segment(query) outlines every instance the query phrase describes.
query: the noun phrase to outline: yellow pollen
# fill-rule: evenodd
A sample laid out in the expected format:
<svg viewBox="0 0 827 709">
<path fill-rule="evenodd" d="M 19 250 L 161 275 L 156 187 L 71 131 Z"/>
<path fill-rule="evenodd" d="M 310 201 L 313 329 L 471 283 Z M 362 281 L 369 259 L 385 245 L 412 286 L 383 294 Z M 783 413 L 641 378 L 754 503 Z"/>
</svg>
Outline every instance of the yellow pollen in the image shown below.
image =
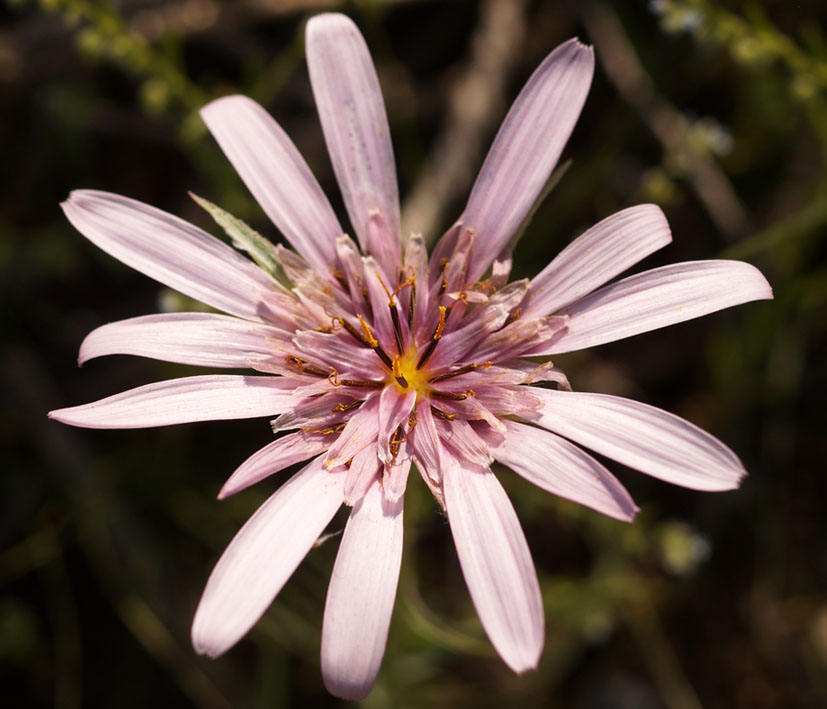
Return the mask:
<svg viewBox="0 0 827 709">
<path fill-rule="evenodd" d="M 434 340 L 438 340 L 441 338 L 445 323 L 446 319 L 446 314 L 447 308 L 444 306 L 439 306 L 440 316 L 439 322 L 433 337 Z"/>
<path fill-rule="evenodd" d="M 363 318 L 362 315 L 357 315 L 364 334 L 367 341 L 372 348 L 376 348 L 379 343 L 373 335 L 368 325 Z"/>
</svg>

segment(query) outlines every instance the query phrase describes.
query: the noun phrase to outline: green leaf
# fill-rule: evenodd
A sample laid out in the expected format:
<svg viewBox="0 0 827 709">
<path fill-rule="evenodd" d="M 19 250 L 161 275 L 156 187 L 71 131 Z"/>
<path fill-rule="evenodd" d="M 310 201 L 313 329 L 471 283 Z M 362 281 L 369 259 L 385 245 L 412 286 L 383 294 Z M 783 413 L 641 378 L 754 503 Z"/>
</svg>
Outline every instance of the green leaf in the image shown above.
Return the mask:
<svg viewBox="0 0 827 709">
<path fill-rule="evenodd" d="M 276 248 L 271 242 L 241 220 L 220 207 L 190 192 L 190 196 L 200 205 L 229 236 L 234 247 L 248 253 L 257 265 L 280 281 L 284 281 L 285 277 L 277 256 Z"/>
</svg>

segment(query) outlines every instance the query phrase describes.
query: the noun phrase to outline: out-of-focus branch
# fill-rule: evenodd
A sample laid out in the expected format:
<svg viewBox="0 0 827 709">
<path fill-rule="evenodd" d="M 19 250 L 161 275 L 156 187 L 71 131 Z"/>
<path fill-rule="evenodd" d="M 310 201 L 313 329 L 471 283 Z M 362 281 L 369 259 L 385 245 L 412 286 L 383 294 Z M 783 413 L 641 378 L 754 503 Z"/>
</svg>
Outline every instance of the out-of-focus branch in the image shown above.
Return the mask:
<svg viewBox="0 0 827 709">
<path fill-rule="evenodd" d="M 597 47 L 597 56 L 607 77 L 624 100 L 634 107 L 669 155 L 687 154 L 687 140 L 691 124 L 677 108 L 657 93 L 650 78 L 640 62 L 615 12 L 604 3 L 583 2 L 577 6 L 582 20 Z M 683 163 L 687 178 L 710 217 L 725 239 L 732 241 L 750 230 L 749 216 L 724 172 L 708 155 L 696 153 Z"/>
<path fill-rule="evenodd" d="M 450 90 L 448 115 L 420 174 L 403 207 L 402 213 L 403 235 L 421 231 L 429 242 L 433 240 L 448 205 L 469 188 L 475 167 L 483 150 L 483 141 L 489 132 L 504 98 L 505 83 L 516 57 L 514 47 L 520 45 L 525 34 L 525 0 L 488 0 L 480 7 L 480 19 L 472 41 L 471 55 L 465 69 Z"/>
</svg>

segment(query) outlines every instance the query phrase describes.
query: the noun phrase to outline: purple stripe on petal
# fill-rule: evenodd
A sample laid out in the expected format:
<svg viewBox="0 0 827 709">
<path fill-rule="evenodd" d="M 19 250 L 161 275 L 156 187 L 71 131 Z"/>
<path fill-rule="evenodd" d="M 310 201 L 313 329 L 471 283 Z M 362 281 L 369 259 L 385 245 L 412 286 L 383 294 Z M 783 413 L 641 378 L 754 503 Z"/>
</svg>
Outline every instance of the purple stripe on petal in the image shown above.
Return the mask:
<svg viewBox="0 0 827 709">
<path fill-rule="evenodd" d="M 528 417 L 532 422 L 632 468 L 674 484 L 698 490 L 721 491 L 737 488 L 746 472 L 739 458 L 720 441 L 696 426 L 666 411 L 628 399 L 603 394 L 556 391 L 531 387 L 532 392 L 544 403 L 535 416 Z"/>
<path fill-rule="evenodd" d="M 210 576 L 198 606 L 192 626 L 192 643 L 198 653 L 216 657 L 224 653 L 242 638 L 263 614 L 315 542 L 341 505 L 344 475 L 340 470 L 333 473 L 324 470 L 319 457 L 295 475 L 260 507 L 235 536 L 219 560 Z"/>
<path fill-rule="evenodd" d="M 680 263 L 637 274 L 605 287 L 574 303 L 559 314 L 568 315 L 567 330 L 550 342 L 531 351 L 530 355 L 548 355 L 573 351 L 606 343 L 695 318 L 729 307 L 751 301 L 772 298 L 772 291 L 764 276 L 750 264 L 736 261 L 712 260 Z"/>
<path fill-rule="evenodd" d="M 325 273 L 335 259 L 335 242 L 342 230 L 328 201 L 304 160 L 286 133 L 262 107 L 247 97 L 237 95 L 220 98 L 201 109 L 202 118 L 225 154 L 265 212 L 296 250 L 314 267 Z"/>
<path fill-rule="evenodd" d="M 199 375 L 145 385 L 84 405 L 56 410 L 49 413 L 49 417 L 64 423 L 80 427 L 108 429 L 155 427 L 201 421 L 237 419 L 270 416 L 289 410 L 296 404 L 291 392 L 296 382 L 281 377 L 225 375 Z"/>
<path fill-rule="evenodd" d="M 325 604 L 321 646 L 321 663 L 325 686 L 332 694 L 346 699 L 357 700 L 364 698 L 373 686 L 384 654 L 398 582 L 403 544 L 403 501 L 391 502 L 384 498 L 380 485 L 374 483 L 353 510 L 347 523 L 333 570 Z"/>
<path fill-rule="evenodd" d="M 547 491 L 591 508 L 616 519 L 632 522 L 638 510 L 630 495 L 621 484 L 603 465 L 570 442 L 547 431 L 511 421 L 506 421 L 507 435 L 500 445 L 491 447 L 494 457 L 530 482 Z"/>
<path fill-rule="evenodd" d="M 594 65 L 593 51 L 572 38 L 555 49 L 534 72 L 512 106 L 501 127 L 476 180 L 462 219 L 464 228 L 476 228 L 478 236 L 468 278 L 469 283 L 475 281 L 484 273 L 518 228 L 540 194 L 558 160 L 581 111 L 591 82 Z"/>
<path fill-rule="evenodd" d="M 490 470 L 480 468 L 466 469 L 460 460 L 455 462 L 445 473 L 443 484 L 449 521 L 461 567 L 475 607 L 488 637 L 506 664 L 517 673 L 522 673 L 537 666 L 544 642 L 544 615 L 538 580 L 524 534 L 506 493 Z"/>
<path fill-rule="evenodd" d="M 177 217 L 127 197 L 93 190 L 75 190 L 61 206 L 72 225 L 97 246 L 122 262 L 167 286 L 227 313 L 251 320 L 266 319 L 267 309 L 262 302 L 262 294 L 279 287 L 271 277 L 233 249 L 209 234 Z"/>
</svg>

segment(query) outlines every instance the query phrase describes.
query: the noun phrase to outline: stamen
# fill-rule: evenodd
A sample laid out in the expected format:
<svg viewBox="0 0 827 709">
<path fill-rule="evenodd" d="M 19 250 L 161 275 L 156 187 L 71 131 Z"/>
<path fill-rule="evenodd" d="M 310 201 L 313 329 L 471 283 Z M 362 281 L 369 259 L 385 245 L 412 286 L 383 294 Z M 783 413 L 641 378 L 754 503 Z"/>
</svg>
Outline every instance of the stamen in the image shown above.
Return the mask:
<svg viewBox="0 0 827 709">
<path fill-rule="evenodd" d="M 408 383 L 402 373 L 400 361 L 400 357 L 396 356 L 393 361 L 392 366 L 392 373 L 395 379 L 400 386 L 404 388 L 408 388 Z"/>
<path fill-rule="evenodd" d="M 480 367 L 486 369 L 492 365 L 494 361 L 489 361 L 481 365 L 476 363 L 467 365 L 460 368 L 434 377 L 429 380 L 429 383 L 433 383 L 441 381 L 474 371 Z"/>
<path fill-rule="evenodd" d="M 470 389 L 461 394 L 433 390 L 429 393 L 432 397 L 455 401 L 462 401 L 470 397 L 475 397 L 476 395 L 475 390 Z"/>
<path fill-rule="evenodd" d="M 342 379 L 338 382 L 343 386 L 383 388 L 386 383 L 385 381 L 367 380 Z"/>
<path fill-rule="evenodd" d="M 357 316 L 363 331 L 365 338 L 365 340 L 371 348 L 377 348 L 379 345 L 378 341 L 373 335 L 368 325 L 361 314 Z"/>
<path fill-rule="evenodd" d="M 415 413 L 415 409 L 412 409 L 409 415 L 408 420 L 409 431 L 415 427 L 418 422 L 418 418 L 417 418 Z"/>
<path fill-rule="evenodd" d="M 447 308 L 444 306 L 438 306 L 440 313 L 440 319 L 430 342 L 417 364 L 417 369 L 421 368 L 430 357 L 442 335 L 447 315 Z"/>
<path fill-rule="evenodd" d="M 401 444 L 407 441 L 407 436 L 405 435 L 403 427 L 400 424 L 396 429 L 389 442 L 389 447 L 392 457 L 395 458 L 398 454 Z"/>
<path fill-rule="evenodd" d="M 306 433 L 316 433 L 326 435 L 337 433 L 344 429 L 348 422 L 342 422 L 330 427 L 323 429 L 302 429 Z"/>
<path fill-rule="evenodd" d="M 511 324 L 519 318 L 521 314 L 521 308 L 519 307 L 510 313 L 502 327 L 504 328 Z"/>
<path fill-rule="evenodd" d="M 364 337 L 361 332 L 357 329 L 348 321 L 343 318 L 339 318 L 340 322 L 343 328 L 365 347 L 371 348 L 370 344 Z"/>
<path fill-rule="evenodd" d="M 394 329 L 394 333 L 397 346 L 397 351 L 401 354 L 404 349 L 398 310 L 395 304 L 389 306 L 392 321 Z"/>
<path fill-rule="evenodd" d="M 341 412 L 345 412 L 357 408 L 365 402 L 362 400 L 354 400 L 347 403 L 340 403 L 333 407 L 332 406 L 331 413 Z"/>
<path fill-rule="evenodd" d="M 328 368 L 331 370 L 327 377 L 329 382 L 332 386 L 336 387 L 340 386 L 340 382 L 338 378 L 338 372 L 332 365 Z"/>
<path fill-rule="evenodd" d="M 300 372 L 321 377 L 328 377 L 328 372 L 321 368 L 309 363 L 298 357 L 292 355 L 285 357 L 285 361 L 288 366 Z"/>
<path fill-rule="evenodd" d="M 408 325 L 411 332 L 413 331 L 413 324 L 414 314 L 416 302 L 416 285 L 415 280 L 411 285 L 409 310 L 408 317 Z"/>
<path fill-rule="evenodd" d="M 446 412 L 431 405 L 431 411 L 433 415 L 440 419 L 450 421 L 455 418 L 455 414 Z"/>
</svg>

